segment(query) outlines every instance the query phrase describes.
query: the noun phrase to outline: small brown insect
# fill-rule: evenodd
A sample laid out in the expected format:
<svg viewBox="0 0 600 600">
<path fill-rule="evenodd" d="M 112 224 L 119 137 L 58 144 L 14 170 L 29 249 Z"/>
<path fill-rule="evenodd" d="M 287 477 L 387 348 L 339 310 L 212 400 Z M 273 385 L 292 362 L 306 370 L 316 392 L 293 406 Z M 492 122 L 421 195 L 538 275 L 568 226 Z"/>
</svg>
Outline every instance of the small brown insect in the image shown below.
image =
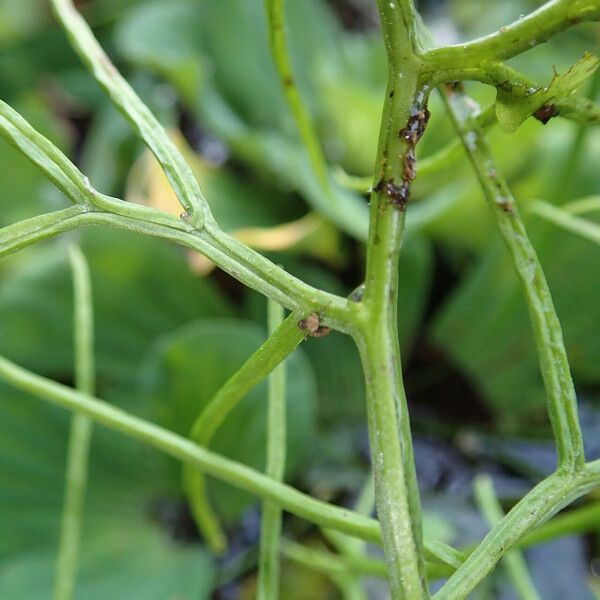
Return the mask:
<svg viewBox="0 0 600 600">
<path fill-rule="evenodd" d="M 412 181 L 416 176 L 416 158 L 415 153 L 412 147 L 407 150 L 404 160 L 404 181 Z"/>
<path fill-rule="evenodd" d="M 558 115 L 558 111 L 555 105 L 551 104 L 547 105 L 544 105 L 537 109 L 532 115 L 543 124 L 545 125 L 549 120 Z"/>
<path fill-rule="evenodd" d="M 329 327 L 320 325 L 320 319 L 319 315 L 315 313 L 311 313 L 306 319 L 299 321 L 298 326 L 307 333 L 308 336 L 313 337 L 323 337 L 329 334 L 330 330 Z"/>
<path fill-rule="evenodd" d="M 404 210 L 409 198 L 409 187 L 406 181 L 405 181 L 400 185 L 395 184 L 393 179 L 387 180 L 381 179 L 373 190 L 379 193 L 384 193 L 390 200 L 393 205 L 397 206 L 400 210 Z"/>
</svg>

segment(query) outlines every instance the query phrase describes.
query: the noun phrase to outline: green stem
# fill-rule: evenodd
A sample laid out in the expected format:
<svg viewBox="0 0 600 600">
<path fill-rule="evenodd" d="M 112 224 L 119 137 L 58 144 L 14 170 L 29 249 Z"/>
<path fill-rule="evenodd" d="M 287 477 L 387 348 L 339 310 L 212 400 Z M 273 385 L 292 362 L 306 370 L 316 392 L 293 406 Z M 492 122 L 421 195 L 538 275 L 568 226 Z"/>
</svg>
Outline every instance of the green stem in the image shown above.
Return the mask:
<svg viewBox="0 0 600 600">
<path fill-rule="evenodd" d="M 582 534 L 592 531 L 598 531 L 600 528 L 600 502 L 596 502 L 586 506 L 575 509 L 556 517 L 542 526 L 526 535 L 518 545 L 521 548 L 526 548 L 547 542 L 556 538 L 577 533 Z"/>
<path fill-rule="evenodd" d="M 550 0 L 535 11 L 525 16 L 489 35 L 466 43 L 430 50 L 422 58 L 433 72 L 455 66 L 474 67 L 489 61 L 505 60 L 525 52 L 549 39 L 554 35 L 580 22 L 600 20 L 600 2 L 596 0 Z"/>
<path fill-rule="evenodd" d="M 192 464 L 207 474 L 260 497 L 273 500 L 289 512 L 323 527 L 333 529 L 372 543 L 381 544 L 381 531 L 378 521 L 315 499 L 289 486 L 274 480 L 253 469 L 202 448 L 185 438 L 126 412 L 103 401 L 33 373 L 0 356 L 0 379 L 20 390 L 63 408 L 80 413 L 105 426 L 154 447 L 183 462 Z M 437 557 L 439 544 L 429 547 L 429 555 L 433 558 Z M 442 545 L 445 549 L 444 555 L 456 551 Z M 600 479 L 600 464 L 594 476 Z M 445 557 L 437 561 L 445 564 Z"/>
<path fill-rule="evenodd" d="M 190 168 L 163 128 L 148 108 L 137 95 L 133 89 L 119 73 L 98 43 L 89 27 L 70 0 L 52 0 L 52 6 L 58 19 L 64 28 L 73 48 L 116 106 L 135 129 L 154 154 L 161 165 L 183 207 L 188 214 L 193 225 L 199 229 L 205 222 L 212 221 L 209 207 Z"/>
<path fill-rule="evenodd" d="M 299 92 L 294 74 L 285 33 L 285 0 L 265 0 L 265 4 L 271 52 L 287 102 L 291 110 L 302 142 L 306 150 L 311 168 L 319 185 L 322 197 L 320 212 L 330 218 L 348 233 L 360 239 L 364 237 L 366 212 L 357 208 L 357 202 L 344 201 L 347 197 L 337 194 L 329 175 L 327 162 L 323 153 L 312 118 Z"/>
<path fill-rule="evenodd" d="M 265 4 L 271 52 L 286 99 L 293 115 L 302 141 L 307 151 L 312 168 L 324 191 L 328 191 L 329 201 L 335 202 L 335 198 L 330 195 L 330 189 L 327 165 L 310 114 L 303 101 L 296 84 L 285 34 L 285 0 L 265 0 Z"/>
<path fill-rule="evenodd" d="M 70 600 L 74 596 L 85 495 L 87 485 L 89 452 L 92 432 L 92 422 L 89 417 L 81 414 L 74 414 L 71 419 L 71 427 L 68 445 L 65 492 L 61 531 L 55 575 L 53 599 L 58 600 Z M 70 249 L 70 259 L 74 283 L 74 306 L 75 378 L 76 389 L 85 394 L 93 394 L 95 385 L 93 342 L 93 312 L 89 271 L 84 255 L 73 245 Z"/>
<path fill-rule="evenodd" d="M 532 581 L 524 558 L 521 552 L 517 550 L 512 550 L 505 555 L 504 562 L 507 573 L 521 599 L 522 600 L 541 600 L 539 595 Z M 475 497 L 480 511 L 484 516 L 491 527 L 497 524 L 502 520 L 504 515 L 500 504 L 496 496 L 494 489 L 493 482 L 490 476 L 482 475 L 476 478 L 474 482 Z"/>
<path fill-rule="evenodd" d="M 497 169 L 483 133 L 472 116 L 474 103 L 456 88 L 447 95 L 448 108 L 474 168 L 487 201 L 491 208 L 501 234 L 507 246 L 523 288 L 529 311 L 541 370 L 547 394 L 548 411 L 553 429 L 557 447 L 559 469 L 572 470 L 580 469 L 584 463 L 584 447 L 578 418 L 577 401 L 563 338 L 561 326 L 553 304 L 550 291 L 537 255 L 529 239 L 510 189 Z"/>
<path fill-rule="evenodd" d="M 600 245 L 600 225 L 582 218 L 575 216 L 566 210 L 552 205 L 546 202 L 536 201 L 528 207 L 530 212 L 539 216 L 562 229 L 576 235 L 593 243 Z"/>
<path fill-rule="evenodd" d="M 380 543 L 381 535 L 377 521 L 315 499 L 285 484 L 274 480 L 251 468 L 221 456 L 196 445 L 192 441 L 117 408 L 108 403 L 28 371 L 5 358 L 0 356 L 0 379 L 22 391 L 69 410 L 78 412 L 107 427 L 148 444 L 181 461 L 192 464 L 207 474 L 262 498 L 270 499 L 289 512 L 322 526 L 341 531 L 373 543 Z"/>
<path fill-rule="evenodd" d="M 191 428 L 190 439 L 204 447 L 208 447 L 217 430 L 248 392 L 272 372 L 288 356 L 292 353 L 305 337 L 305 333 L 298 324 L 302 317 L 299 313 L 293 313 L 274 330 L 266 341 L 222 387 L 202 410 Z M 205 476 L 191 465 L 183 465 L 183 482 L 196 521 L 209 547 L 218 554 L 225 551 L 227 543 L 217 517 L 212 508 L 208 497 Z"/>
<path fill-rule="evenodd" d="M 560 510 L 600 483 L 600 472 L 589 464 L 586 469 L 575 474 L 556 473 L 542 481 L 517 503 L 507 515 L 497 524 L 492 529 L 480 544 L 434 596 L 434 600 L 464 600 L 495 566 L 501 558 L 529 532 L 549 519 Z"/>
<path fill-rule="evenodd" d="M 34 242 L 87 223 L 101 223 L 167 239 L 199 251 L 236 279 L 292 310 L 317 313 L 324 318 L 325 323 L 342 331 L 347 331 L 348 304 L 346 299 L 316 289 L 293 277 L 264 257 L 220 230 L 210 219 L 206 221 L 204 228 L 198 230 L 185 220 L 179 219 L 161 211 L 112 198 L 98 192 L 63 153 L 51 142 L 42 136 L 12 108 L 0 103 L 0 133 L 6 137 L 77 205 L 68 213 L 58 212 L 22 222 L 27 231 L 16 240 L 11 237 L 21 232 L 18 225 L 10 226 L 8 238 L 0 229 L 0 255 L 14 251 Z"/>
<path fill-rule="evenodd" d="M 382 526 L 384 552 L 388 566 L 392 598 L 399 600 L 419 600 L 429 597 L 424 566 L 420 503 L 413 454 L 409 419 L 402 379 L 397 323 L 398 263 L 411 177 L 405 176 L 421 130 L 411 142 L 406 138 L 424 127 L 426 95 L 418 86 L 419 72 L 416 14 L 412 1 L 378 1 L 389 66 L 389 75 L 380 134 L 375 181 L 373 187 L 364 298 L 357 319 L 361 323 L 354 336 L 360 353 L 366 382 L 369 435 L 375 484 L 377 512 Z"/>
<path fill-rule="evenodd" d="M 282 481 L 284 477 L 286 456 L 286 379 L 285 362 L 283 362 L 269 374 L 266 467 L 266 474 L 277 481 Z M 258 591 L 257 596 L 259 600 L 277 600 L 279 596 L 279 558 L 282 521 L 282 512 L 280 506 L 268 500 L 264 500 L 262 508 L 261 533 L 259 551 Z M 272 335 L 281 325 L 284 315 L 283 307 L 272 302 L 268 302 L 268 319 L 269 331 Z"/>
<path fill-rule="evenodd" d="M 459 138 L 454 138 L 443 147 L 431 154 L 423 158 L 418 160 L 418 176 L 422 178 L 436 173 L 453 165 L 460 157 L 464 156 L 463 144 Z M 373 176 L 357 176 L 351 175 L 339 168 L 336 172 L 335 176 L 340 184 L 351 189 L 363 192 L 370 191 L 373 184 Z M 481 127 L 488 128 L 496 123 L 495 109 L 493 105 L 485 109 L 477 116 L 477 120 Z"/>
</svg>

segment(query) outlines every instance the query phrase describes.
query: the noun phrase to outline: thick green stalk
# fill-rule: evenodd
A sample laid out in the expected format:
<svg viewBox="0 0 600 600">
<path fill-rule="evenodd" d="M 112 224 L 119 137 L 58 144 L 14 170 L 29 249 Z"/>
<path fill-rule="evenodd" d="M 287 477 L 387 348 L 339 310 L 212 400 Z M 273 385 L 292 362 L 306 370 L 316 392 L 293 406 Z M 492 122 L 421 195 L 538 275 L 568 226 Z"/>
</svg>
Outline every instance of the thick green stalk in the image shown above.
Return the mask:
<svg viewBox="0 0 600 600">
<path fill-rule="evenodd" d="M 529 239 L 510 189 L 498 171 L 482 131 L 472 117 L 474 103 L 467 99 L 460 90 L 456 89 L 447 95 L 450 113 L 474 168 L 487 201 L 491 208 L 501 234 L 508 248 L 523 288 L 529 311 L 542 374 L 547 394 L 547 404 L 557 446 L 559 470 L 578 470 L 584 465 L 584 447 L 578 417 L 577 400 L 563 339 L 561 326 L 553 304 L 550 291 L 537 255 Z"/>
<path fill-rule="evenodd" d="M 541 600 L 539 595 L 532 581 L 524 558 L 522 554 L 519 550 L 512 550 L 505 555 L 503 562 L 507 572 L 521 600 Z M 493 526 L 500 522 L 504 515 L 502 508 L 495 493 L 492 478 L 487 475 L 481 475 L 476 478 L 474 482 L 474 487 L 475 497 L 480 511 L 486 519 L 489 525 Z"/>
<path fill-rule="evenodd" d="M 420 503 L 416 479 L 409 419 L 402 379 L 397 324 L 398 260 L 414 161 L 414 147 L 426 123 L 426 92 L 419 89 L 419 71 L 416 14 L 412 2 L 379 0 L 379 7 L 389 66 L 389 77 L 383 113 L 376 167 L 376 180 L 373 187 L 364 298 L 360 307 L 360 325 L 354 336 L 360 352 L 366 381 L 368 418 L 372 463 L 375 480 L 377 513 L 382 526 L 384 550 L 388 567 L 392 598 L 400 600 L 419 600 L 429 597 L 424 566 Z"/>
<path fill-rule="evenodd" d="M 266 467 L 266 475 L 277 481 L 282 481 L 284 477 L 286 457 L 286 377 L 285 362 L 283 362 L 269 374 Z M 264 500 L 262 507 L 261 530 L 259 549 L 258 591 L 257 596 L 259 600 L 277 600 L 279 596 L 279 559 L 282 522 L 282 512 L 279 505 L 269 500 Z M 274 333 L 281 325 L 284 315 L 283 308 L 275 303 L 268 302 L 268 317 L 269 333 Z"/>
<path fill-rule="evenodd" d="M 223 386 L 202 410 L 191 428 L 190 439 L 204 447 L 208 447 L 217 430 L 248 392 L 264 379 L 288 356 L 292 353 L 305 337 L 305 333 L 299 326 L 301 313 L 292 313 L 285 321 L 277 326 L 266 341 Z M 183 468 L 183 481 L 191 506 L 193 515 L 209 546 L 214 552 L 221 553 L 226 549 L 226 540 L 208 497 L 205 477 L 198 469 L 186 464 Z"/>
<path fill-rule="evenodd" d="M 92 429 L 92 422 L 89 417 L 81 414 L 73 414 L 71 421 L 67 460 L 65 493 L 60 540 L 55 573 L 53 599 L 58 600 L 70 600 L 74 596 L 85 496 L 88 474 L 88 463 Z M 93 314 L 90 279 L 88 265 L 81 251 L 73 245 L 70 249 L 70 259 L 74 284 L 74 307 L 75 379 L 76 389 L 85 394 L 94 394 L 95 376 L 93 342 Z"/>
</svg>

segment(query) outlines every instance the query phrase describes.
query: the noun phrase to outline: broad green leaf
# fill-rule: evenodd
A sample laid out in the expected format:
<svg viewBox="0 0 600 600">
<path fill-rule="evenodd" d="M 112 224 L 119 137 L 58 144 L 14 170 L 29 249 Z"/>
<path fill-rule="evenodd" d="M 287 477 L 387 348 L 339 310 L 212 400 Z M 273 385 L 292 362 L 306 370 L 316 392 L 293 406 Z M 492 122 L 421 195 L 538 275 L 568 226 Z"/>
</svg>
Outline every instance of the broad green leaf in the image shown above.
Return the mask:
<svg viewBox="0 0 600 600">
<path fill-rule="evenodd" d="M 111 385 L 132 380 L 140 358 L 155 338 L 193 319 L 204 317 L 230 316 L 232 312 L 227 302 L 208 281 L 199 279 L 191 273 L 183 253 L 159 241 L 133 234 L 104 229 L 84 231 L 82 247 L 89 262 L 93 285 L 96 327 L 96 348 L 99 383 Z M 64 245 L 52 242 L 18 255 L 5 263 L 0 284 L 0 352 L 37 372 L 65 376 L 72 373 L 72 286 Z"/>
<path fill-rule="evenodd" d="M 169 486 L 168 469 L 172 467 L 157 453 L 119 435 L 95 426 L 90 457 L 90 477 L 84 512 L 81 557 L 76 593 L 78 599 L 119 597 L 159 600 L 170 597 L 194 600 L 209 598 L 214 578 L 214 569 L 208 554 L 198 543 L 177 541 L 173 535 L 176 525 L 163 506 L 170 507 L 171 514 L 181 502 L 181 496 Z M 70 415 L 66 412 L 2 386 L 0 390 L 0 479 L 2 486 L 0 497 L 0 596 L 11 600 L 50 599 L 54 564 L 56 558 L 63 497 L 66 448 Z"/>
<path fill-rule="evenodd" d="M 554 102 L 568 98 L 577 92 L 589 77 L 593 74 L 600 64 L 600 59 L 587 52 L 579 61 L 563 74 L 555 73 L 549 84 L 545 86 L 526 90 L 519 90 L 518 95 L 512 90 L 498 89 L 496 105 L 496 113 L 499 123 L 505 130 L 510 132 L 515 130 L 530 116 L 542 107 L 547 107 L 551 110 Z"/>
<path fill-rule="evenodd" d="M 379 36 L 368 37 L 346 34 L 341 38 L 338 53 L 322 53 L 315 69 L 320 104 L 322 137 L 334 161 L 341 163 L 348 172 L 355 174 L 371 174 L 377 149 L 377 142 L 386 81 L 385 56 L 382 42 Z"/>
<path fill-rule="evenodd" d="M 152 406 L 158 421 L 170 429 L 187 436 L 195 417 L 224 383 L 263 342 L 266 336 L 264 330 L 251 322 L 239 320 L 203 320 L 188 325 L 177 331 L 158 340 L 145 359 L 140 372 L 139 394 Z M 215 451 L 264 471 L 266 418 L 266 382 L 263 382 L 248 395 L 231 414 L 216 435 L 211 445 Z M 310 451 L 314 429 L 316 402 L 316 389 L 311 366 L 299 351 L 288 359 L 287 405 L 288 423 L 287 478 L 295 475 Z M 216 509 L 227 522 L 232 523 L 253 502 L 253 498 L 220 482 L 210 480 L 209 489 Z"/>
<path fill-rule="evenodd" d="M 545 394 L 534 348 L 528 315 L 520 288 L 504 247 L 498 243 L 487 251 L 471 275 L 464 280 L 438 314 L 430 331 L 432 339 L 471 380 L 488 404 L 505 423 L 515 423 L 519 413 L 543 410 Z M 562 325 L 568 353 L 576 384 L 593 384 L 599 380 L 600 343 L 596 336 L 590 334 L 600 316 L 600 272 L 595 267 L 600 259 L 600 248 L 544 223 L 529 223 L 533 241 L 544 267 Z"/>
</svg>

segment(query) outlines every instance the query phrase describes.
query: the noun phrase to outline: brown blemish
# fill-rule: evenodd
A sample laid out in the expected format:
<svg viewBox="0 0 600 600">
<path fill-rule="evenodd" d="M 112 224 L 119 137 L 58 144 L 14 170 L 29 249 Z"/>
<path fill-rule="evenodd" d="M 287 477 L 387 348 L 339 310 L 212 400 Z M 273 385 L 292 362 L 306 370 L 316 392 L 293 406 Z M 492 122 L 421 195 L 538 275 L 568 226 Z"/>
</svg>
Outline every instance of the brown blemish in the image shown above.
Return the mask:
<svg viewBox="0 0 600 600">
<path fill-rule="evenodd" d="M 543 124 L 545 125 L 549 120 L 558 115 L 558 111 L 557 107 L 553 104 L 545 104 L 536 110 L 532 115 Z"/>
<path fill-rule="evenodd" d="M 409 197 L 409 189 L 408 182 L 403 181 L 401 185 L 397 185 L 392 178 L 386 181 L 382 178 L 375 187 L 374 191 L 380 194 L 385 194 L 390 200 L 392 204 L 401 210 L 405 210 Z"/>
<path fill-rule="evenodd" d="M 305 331 L 309 337 L 323 337 L 329 334 L 330 330 L 329 327 L 320 325 L 320 316 L 316 313 L 312 313 L 304 319 L 298 322 L 299 328 Z"/>
<path fill-rule="evenodd" d="M 407 142 L 411 146 L 415 146 L 421 138 L 424 132 L 430 117 L 429 109 L 425 108 L 423 110 L 413 109 L 407 123 L 406 127 L 399 131 L 399 136 Z"/>
</svg>

